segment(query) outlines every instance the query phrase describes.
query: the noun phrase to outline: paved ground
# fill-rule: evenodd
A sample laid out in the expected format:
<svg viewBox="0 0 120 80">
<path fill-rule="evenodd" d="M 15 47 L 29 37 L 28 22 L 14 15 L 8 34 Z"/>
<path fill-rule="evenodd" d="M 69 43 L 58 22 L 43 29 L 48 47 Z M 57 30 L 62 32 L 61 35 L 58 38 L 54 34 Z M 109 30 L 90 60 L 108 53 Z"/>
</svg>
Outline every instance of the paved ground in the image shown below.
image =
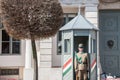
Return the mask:
<svg viewBox="0 0 120 80">
<path fill-rule="evenodd" d="M 120 78 L 115 78 L 117 79 L 111 78 L 107 79 L 100 79 L 103 80 L 120 80 Z"/>
</svg>

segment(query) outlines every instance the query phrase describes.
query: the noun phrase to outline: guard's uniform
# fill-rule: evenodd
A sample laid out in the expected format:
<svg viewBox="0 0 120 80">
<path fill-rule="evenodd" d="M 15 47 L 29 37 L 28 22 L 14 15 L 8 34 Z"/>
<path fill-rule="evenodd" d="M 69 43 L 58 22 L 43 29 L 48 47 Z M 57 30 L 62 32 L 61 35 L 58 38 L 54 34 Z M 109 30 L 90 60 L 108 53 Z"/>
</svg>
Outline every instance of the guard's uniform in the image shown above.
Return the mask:
<svg viewBox="0 0 120 80">
<path fill-rule="evenodd" d="M 74 67 L 75 67 L 76 76 L 76 80 L 87 80 L 88 77 L 88 73 L 87 72 L 89 68 L 89 62 L 88 55 L 89 54 L 85 53 L 80 54 L 82 53 L 77 53 L 75 57 Z"/>
</svg>

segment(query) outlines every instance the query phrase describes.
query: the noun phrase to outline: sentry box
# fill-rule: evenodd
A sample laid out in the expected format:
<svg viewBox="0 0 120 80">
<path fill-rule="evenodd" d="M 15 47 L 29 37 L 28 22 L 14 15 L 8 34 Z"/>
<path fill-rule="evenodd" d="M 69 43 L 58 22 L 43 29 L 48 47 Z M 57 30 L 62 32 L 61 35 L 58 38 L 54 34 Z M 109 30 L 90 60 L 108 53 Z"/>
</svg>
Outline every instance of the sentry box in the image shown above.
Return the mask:
<svg viewBox="0 0 120 80">
<path fill-rule="evenodd" d="M 78 45 L 79 43 L 83 43 L 85 47 L 84 50 L 89 54 L 90 64 L 90 70 L 88 76 L 89 74 L 89 80 L 97 80 L 97 34 L 98 28 L 96 27 L 87 20 L 82 16 L 81 15 L 79 12 L 78 15 L 65 25 L 59 30 L 62 32 L 62 60 L 61 58 L 62 66 L 62 80 L 75 80 L 74 63 L 74 59 L 75 55 L 78 51 Z"/>
</svg>

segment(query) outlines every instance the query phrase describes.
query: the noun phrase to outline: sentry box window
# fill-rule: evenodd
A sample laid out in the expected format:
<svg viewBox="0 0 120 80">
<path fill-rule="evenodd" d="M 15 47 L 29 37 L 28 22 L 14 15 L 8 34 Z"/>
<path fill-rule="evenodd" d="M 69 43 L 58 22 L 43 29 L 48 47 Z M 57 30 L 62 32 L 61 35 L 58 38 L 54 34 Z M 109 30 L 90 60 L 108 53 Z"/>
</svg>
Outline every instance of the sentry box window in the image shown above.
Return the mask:
<svg viewBox="0 0 120 80">
<path fill-rule="evenodd" d="M 64 53 L 69 54 L 70 54 L 71 50 L 71 46 L 70 39 L 65 39 L 64 42 Z"/>
</svg>

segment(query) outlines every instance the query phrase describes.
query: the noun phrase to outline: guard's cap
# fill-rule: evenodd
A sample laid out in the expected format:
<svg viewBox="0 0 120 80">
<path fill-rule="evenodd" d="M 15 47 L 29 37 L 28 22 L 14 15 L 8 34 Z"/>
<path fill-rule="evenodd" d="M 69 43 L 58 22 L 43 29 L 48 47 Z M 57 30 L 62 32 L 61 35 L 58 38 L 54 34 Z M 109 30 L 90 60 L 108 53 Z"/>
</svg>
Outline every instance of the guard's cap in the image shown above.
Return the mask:
<svg viewBox="0 0 120 80">
<path fill-rule="evenodd" d="M 83 48 L 83 44 L 81 42 L 78 46 L 78 48 Z"/>
</svg>

